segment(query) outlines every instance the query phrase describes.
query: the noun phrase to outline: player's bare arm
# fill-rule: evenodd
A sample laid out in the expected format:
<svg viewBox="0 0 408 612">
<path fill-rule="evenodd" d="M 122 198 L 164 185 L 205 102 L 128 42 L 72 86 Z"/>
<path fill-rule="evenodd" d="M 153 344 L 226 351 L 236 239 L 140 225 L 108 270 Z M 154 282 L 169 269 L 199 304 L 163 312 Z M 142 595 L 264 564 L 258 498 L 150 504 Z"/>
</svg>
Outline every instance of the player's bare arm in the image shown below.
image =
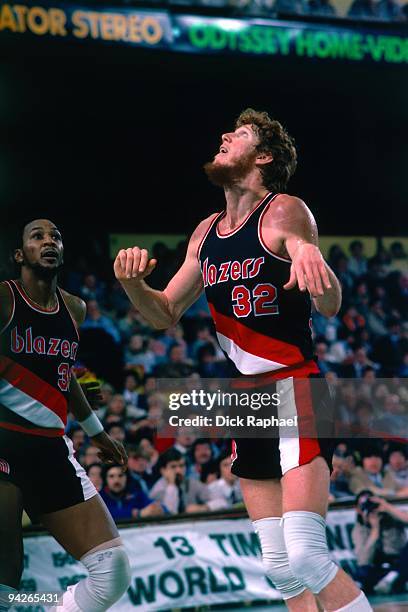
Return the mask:
<svg viewBox="0 0 408 612">
<path fill-rule="evenodd" d="M 104 430 L 96 435 L 91 436 L 93 445 L 99 447 L 101 459 L 105 462 L 114 462 L 123 465 L 127 465 L 127 456 L 122 444 L 112 439 Z M 69 399 L 69 409 L 74 415 L 77 421 L 81 423 L 93 415 L 93 411 L 83 390 L 74 373 L 72 373 L 71 377 Z M 62 291 L 65 302 L 78 328 L 83 323 L 86 315 L 86 303 L 81 299 L 64 291 Z"/>
<path fill-rule="evenodd" d="M 120 281 L 130 300 L 152 327 L 159 329 L 165 329 L 175 324 L 186 310 L 197 300 L 203 290 L 203 282 L 199 263 L 197 257 L 197 250 L 214 216 L 213 214 L 199 224 L 190 239 L 185 260 L 164 291 L 153 290 L 144 280 L 153 270 L 158 262 L 154 259 L 150 259 L 147 250 L 135 247 L 119 251 L 114 263 L 114 271 L 116 278 Z"/>
<path fill-rule="evenodd" d="M 325 261 L 318 246 L 318 232 L 315 220 L 311 212 L 303 201 L 295 197 L 284 194 L 277 198 L 274 208 L 269 211 L 265 219 L 264 236 L 267 240 L 269 230 L 277 231 L 283 248 L 292 260 L 288 282 L 284 285 L 284 289 L 289 290 L 297 284 L 301 291 L 309 291 L 313 299 L 316 309 L 322 314 L 328 317 L 335 316 L 341 307 L 341 288 L 339 282 L 334 273 Z"/>
</svg>

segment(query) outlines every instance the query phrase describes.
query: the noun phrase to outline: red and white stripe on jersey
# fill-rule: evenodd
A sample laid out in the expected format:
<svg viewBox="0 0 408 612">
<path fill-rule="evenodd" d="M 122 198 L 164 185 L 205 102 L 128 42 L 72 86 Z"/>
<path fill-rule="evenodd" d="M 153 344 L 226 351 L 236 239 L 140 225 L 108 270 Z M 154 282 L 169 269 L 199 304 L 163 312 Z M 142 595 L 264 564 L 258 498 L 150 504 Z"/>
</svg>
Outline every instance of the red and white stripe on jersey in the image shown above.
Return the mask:
<svg viewBox="0 0 408 612">
<path fill-rule="evenodd" d="M 281 437 L 279 443 L 280 461 L 282 474 L 293 468 L 308 463 L 315 457 L 320 454 L 320 447 L 316 432 L 313 410 L 310 379 L 301 379 L 290 377 L 276 382 L 276 390 L 282 400 L 277 408 L 277 418 L 288 419 L 298 416 L 298 426 L 293 428 L 295 431 L 291 432 L 293 435 L 289 437 Z"/>
<path fill-rule="evenodd" d="M 39 427 L 58 429 L 63 431 L 66 423 L 67 401 L 65 396 L 31 371 L 5 356 L 0 356 L 0 403 L 11 411 Z"/>
<path fill-rule="evenodd" d="M 238 321 L 216 311 L 213 305 L 209 303 L 210 311 L 216 325 L 217 337 L 221 347 L 242 374 L 260 374 L 296 364 L 305 361 L 299 348 L 291 344 L 266 336 L 247 327 Z"/>
<path fill-rule="evenodd" d="M 84 498 L 84 502 L 85 501 L 98 494 L 97 490 L 87 475 L 84 469 L 75 458 L 75 453 L 72 441 L 65 434 L 62 439 L 63 439 L 68 448 L 68 458 L 70 462 L 74 468 L 77 476 L 80 480 Z"/>
</svg>

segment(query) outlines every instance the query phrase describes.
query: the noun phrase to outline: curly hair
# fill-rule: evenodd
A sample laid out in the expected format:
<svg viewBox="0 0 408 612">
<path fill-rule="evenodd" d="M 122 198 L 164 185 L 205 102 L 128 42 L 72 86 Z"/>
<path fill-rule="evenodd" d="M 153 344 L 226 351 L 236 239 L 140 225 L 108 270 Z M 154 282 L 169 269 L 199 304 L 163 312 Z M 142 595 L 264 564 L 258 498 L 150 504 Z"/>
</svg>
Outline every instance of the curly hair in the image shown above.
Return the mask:
<svg viewBox="0 0 408 612">
<path fill-rule="evenodd" d="M 281 192 L 285 190 L 289 180 L 296 170 L 297 162 L 297 154 L 293 138 L 287 132 L 280 122 L 270 118 L 267 112 L 257 111 L 251 108 L 248 108 L 241 112 L 235 123 L 235 130 L 245 124 L 250 124 L 259 138 L 259 143 L 256 147 L 256 151 L 260 153 L 268 153 L 273 155 L 273 161 L 261 167 L 260 171 L 262 176 L 264 186 L 271 191 Z"/>
</svg>

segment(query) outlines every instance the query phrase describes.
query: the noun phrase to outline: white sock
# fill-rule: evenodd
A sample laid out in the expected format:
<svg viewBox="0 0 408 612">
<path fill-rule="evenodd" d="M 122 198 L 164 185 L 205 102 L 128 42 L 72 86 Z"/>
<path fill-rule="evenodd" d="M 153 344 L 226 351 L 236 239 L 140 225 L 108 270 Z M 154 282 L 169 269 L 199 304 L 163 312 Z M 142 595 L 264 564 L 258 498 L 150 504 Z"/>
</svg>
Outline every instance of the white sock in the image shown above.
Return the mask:
<svg viewBox="0 0 408 612">
<path fill-rule="evenodd" d="M 340 608 L 334 612 L 372 612 L 373 610 L 371 606 L 364 593 L 361 591 L 358 597 L 351 602 Z"/>
</svg>

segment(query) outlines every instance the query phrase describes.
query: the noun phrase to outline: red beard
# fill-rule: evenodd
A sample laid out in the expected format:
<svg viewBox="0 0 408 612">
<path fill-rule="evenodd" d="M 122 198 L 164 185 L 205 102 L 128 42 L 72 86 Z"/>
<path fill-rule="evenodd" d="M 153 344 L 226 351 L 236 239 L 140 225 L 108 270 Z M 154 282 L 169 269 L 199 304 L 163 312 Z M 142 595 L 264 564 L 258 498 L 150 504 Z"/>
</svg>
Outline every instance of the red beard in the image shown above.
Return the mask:
<svg viewBox="0 0 408 612">
<path fill-rule="evenodd" d="M 204 170 L 208 178 L 214 185 L 222 187 L 231 187 L 242 179 L 245 178 L 254 167 L 254 161 L 256 157 L 256 152 L 251 152 L 229 165 L 220 164 L 214 161 L 208 162 L 204 165 Z"/>
</svg>

